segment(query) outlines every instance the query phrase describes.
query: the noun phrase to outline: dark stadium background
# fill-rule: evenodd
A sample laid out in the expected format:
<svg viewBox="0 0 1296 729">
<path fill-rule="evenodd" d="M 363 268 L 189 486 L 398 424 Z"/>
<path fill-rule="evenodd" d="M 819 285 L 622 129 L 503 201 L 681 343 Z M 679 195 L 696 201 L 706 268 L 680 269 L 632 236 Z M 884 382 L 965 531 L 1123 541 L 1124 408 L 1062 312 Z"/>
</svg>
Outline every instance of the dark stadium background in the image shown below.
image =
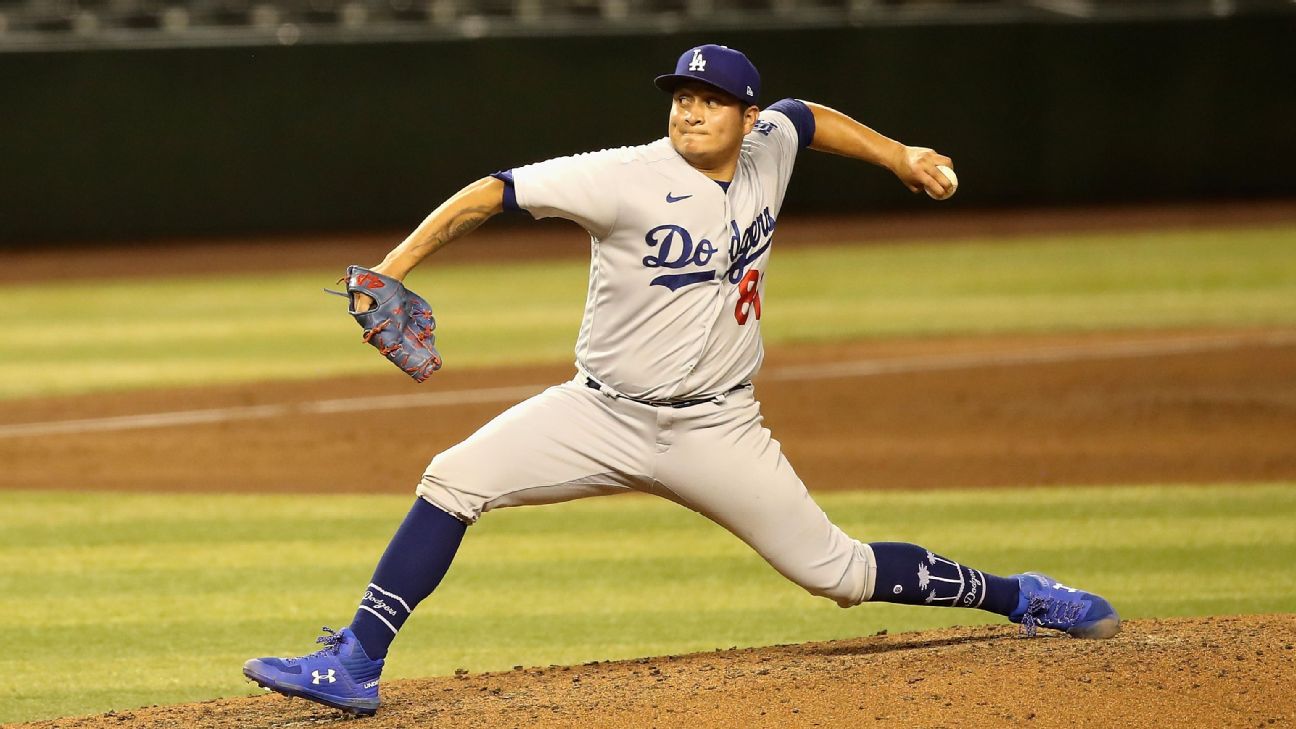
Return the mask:
<svg viewBox="0 0 1296 729">
<path fill-rule="evenodd" d="M 663 134 L 667 105 L 650 81 L 690 45 L 714 40 L 746 50 L 763 72 L 765 103 L 792 95 L 839 107 L 887 134 L 949 153 L 967 184 L 946 209 L 1289 197 L 1296 189 L 1289 165 L 1296 157 L 1296 2 L 1055 0 L 976 2 L 793 0 L 706 0 L 638 2 L 627 0 L 283 0 L 273 3 L 224 0 L 0 0 L 0 245 L 135 240 L 161 237 L 406 229 L 465 182 L 500 168 L 572 152 L 650 140 Z M 921 205 L 884 176 L 861 176 L 841 161 L 808 154 L 789 195 L 790 210 L 850 212 Z"/>
</svg>

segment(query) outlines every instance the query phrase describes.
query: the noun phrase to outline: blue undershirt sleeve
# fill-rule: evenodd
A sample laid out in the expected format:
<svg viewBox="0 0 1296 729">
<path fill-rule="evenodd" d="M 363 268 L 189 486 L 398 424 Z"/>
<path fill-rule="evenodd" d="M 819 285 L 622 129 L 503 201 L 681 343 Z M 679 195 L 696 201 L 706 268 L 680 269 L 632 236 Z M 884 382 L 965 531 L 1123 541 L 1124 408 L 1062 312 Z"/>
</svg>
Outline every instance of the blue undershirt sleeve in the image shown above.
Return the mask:
<svg viewBox="0 0 1296 729">
<path fill-rule="evenodd" d="M 517 203 L 512 169 L 493 172 L 490 176 L 505 182 L 505 187 L 503 195 L 503 206 L 505 211 L 514 212 L 518 212 L 522 210 Z"/>
<path fill-rule="evenodd" d="M 813 113 L 805 103 L 796 99 L 786 98 L 773 103 L 767 109 L 777 111 L 788 117 L 797 131 L 800 148 L 806 148 L 812 143 L 815 132 L 815 122 Z"/>
</svg>

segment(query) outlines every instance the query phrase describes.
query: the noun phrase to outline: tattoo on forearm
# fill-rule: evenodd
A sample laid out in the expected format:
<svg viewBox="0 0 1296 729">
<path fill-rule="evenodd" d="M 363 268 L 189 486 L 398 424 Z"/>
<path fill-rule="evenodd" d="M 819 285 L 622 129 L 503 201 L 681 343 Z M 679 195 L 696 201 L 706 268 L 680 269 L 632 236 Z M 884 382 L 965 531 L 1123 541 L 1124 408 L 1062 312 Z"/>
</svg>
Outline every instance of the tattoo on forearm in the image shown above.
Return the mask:
<svg viewBox="0 0 1296 729">
<path fill-rule="evenodd" d="M 491 209 L 486 206 L 475 206 L 467 209 L 457 214 L 447 225 L 448 234 L 446 238 L 446 242 L 456 239 L 474 230 L 489 218 Z"/>
</svg>

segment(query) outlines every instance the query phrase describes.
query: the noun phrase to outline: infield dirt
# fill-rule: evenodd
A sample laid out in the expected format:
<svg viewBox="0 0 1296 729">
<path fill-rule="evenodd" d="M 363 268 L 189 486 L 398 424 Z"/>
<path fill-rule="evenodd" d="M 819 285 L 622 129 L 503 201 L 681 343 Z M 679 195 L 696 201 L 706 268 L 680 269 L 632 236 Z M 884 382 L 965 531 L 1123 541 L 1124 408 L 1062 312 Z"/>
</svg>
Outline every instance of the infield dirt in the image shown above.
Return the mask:
<svg viewBox="0 0 1296 729">
<path fill-rule="evenodd" d="M 879 341 L 772 349 L 765 373 L 844 362 L 892 363 L 898 371 L 865 376 L 756 380 L 768 426 L 810 489 L 886 489 L 1099 484 L 1252 482 L 1296 479 L 1296 331 L 1139 332 L 1052 336 Z M 527 385 L 535 392 L 573 376 L 571 365 L 440 372 L 434 384 L 420 386 L 389 372 L 376 358 L 376 375 L 313 382 L 273 383 L 8 401 L 0 431 L 0 488 L 157 491 L 410 493 L 431 456 L 466 437 L 521 396 L 473 403 L 333 414 L 294 410 L 318 400 L 370 398 Z M 21 424 L 246 406 L 287 406 L 277 417 L 204 423 L 175 427 L 23 436 Z M 1101 355 L 1114 348 L 1184 346 L 1186 351 L 1130 357 Z M 914 364 L 970 359 L 954 369 L 927 371 Z M 1011 360 L 1053 352 L 1062 355 L 1033 363 Z M 1223 349 L 1193 348 L 1223 339 L 1235 342 Z"/>
</svg>

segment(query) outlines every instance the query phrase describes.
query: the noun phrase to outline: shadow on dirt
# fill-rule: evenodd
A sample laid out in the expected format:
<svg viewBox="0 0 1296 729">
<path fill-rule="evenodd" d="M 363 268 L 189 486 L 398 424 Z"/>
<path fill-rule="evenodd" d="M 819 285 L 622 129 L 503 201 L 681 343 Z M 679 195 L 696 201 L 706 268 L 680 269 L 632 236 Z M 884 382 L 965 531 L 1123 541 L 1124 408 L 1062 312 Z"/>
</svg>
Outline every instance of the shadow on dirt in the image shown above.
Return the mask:
<svg viewBox="0 0 1296 729">
<path fill-rule="evenodd" d="M 1016 632 L 1005 632 L 1001 634 L 950 637 L 944 638 L 925 638 L 921 635 L 907 635 L 889 639 L 882 636 L 875 636 L 863 644 L 824 644 L 809 646 L 795 652 L 801 655 L 826 656 L 860 656 L 934 649 L 975 644 L 1017 640 Z"/>
</svg>

